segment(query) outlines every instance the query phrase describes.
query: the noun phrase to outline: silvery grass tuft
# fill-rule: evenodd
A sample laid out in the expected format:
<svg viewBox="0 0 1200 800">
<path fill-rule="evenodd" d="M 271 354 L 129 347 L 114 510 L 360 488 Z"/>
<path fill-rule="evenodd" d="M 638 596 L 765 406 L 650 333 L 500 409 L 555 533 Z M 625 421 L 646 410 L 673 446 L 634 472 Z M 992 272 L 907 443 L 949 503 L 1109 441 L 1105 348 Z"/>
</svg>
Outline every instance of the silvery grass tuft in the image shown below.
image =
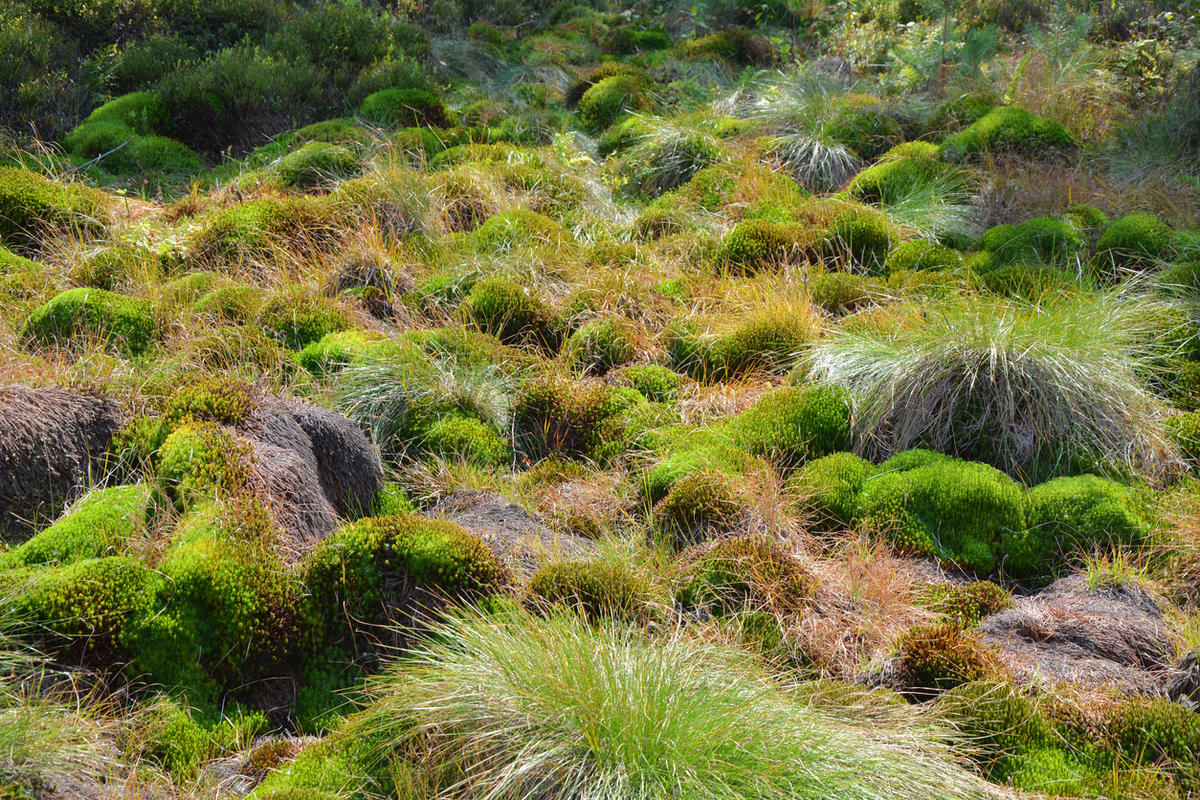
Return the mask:
<svg viewBox="0 0 1200 800">
<path fill-rule="evenodd" d="M 1173 449 L 1157 422 L 1162 406 L 1143 381 L 1162 355 L 1154 345 L 1165 337 L 1154 325 L 1163 318 L 1150 312 L 1151 299 L 1127 292 L 1062 298 L 1041 306 L 1000 299 L 953 299 L 917 310 L 914 321 L 884 330 L 863 323 L 834 329 L 807 355 L 814 376 L 846 386 L 855 398 L 854 421 L 860 450 L 877 459 L 918 446 L 989 463 L 1015 476 L 1036 480 L 1057 472 L 1071 461 L 1106 466 L 1114 470 L 1153 469 L 1174 459 Z"/>
<path fill-rule="evenodd" d="M 573 613 L 543 618 L 524 611 L 487 615 L 469 612 L 442 625 L 401 664 L 375 682 L 378 701 L 362 720 L 363 732 L 410 751 L 422 752 L 430 768 L 453 763 L 458 778 L 438 790 L 437 797 L 478 800 L 798 800 L 815 797 L 845 800 L 930 800 L 995 796 L 998 791 L 954 762 L 940 732 L 914 713 L 892 721 L 839 718 L 827 706 L 819 711 L 801 691 L 771 682 L 746 653 L 671 636 L 648 640 L 642 632 L 608 624 L 590 625 Z"/>
</svg>

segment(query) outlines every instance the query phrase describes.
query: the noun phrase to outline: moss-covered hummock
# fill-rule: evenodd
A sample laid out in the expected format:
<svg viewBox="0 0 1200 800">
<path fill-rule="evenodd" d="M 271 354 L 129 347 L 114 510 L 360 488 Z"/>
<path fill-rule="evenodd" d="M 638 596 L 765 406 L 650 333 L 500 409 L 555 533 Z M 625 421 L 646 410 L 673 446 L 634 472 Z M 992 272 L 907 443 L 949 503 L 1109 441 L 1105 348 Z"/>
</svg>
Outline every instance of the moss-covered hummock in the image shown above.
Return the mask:
<svg viewBox="0 0 1200 800">
<path fill-rule="evenodd" d="M 99 231 L 108 220 L 107 203 L 104 195 L 96 190 L 78 185 L 55 182 L 39 174 L 15 167 L 0 166 L 0 243 L 16 248 L 32 247 L 53 230 L 87 235 Z"/>
<path fill-rule="evenodd" d="M 22 335 L 27 341 L 44 346 L 78 344 L 94 341 L 112 349 L 132 355 L 139 355 L 149 347 L 157 336 L 157 322 L 149 304 L 139 299 L 99 289 L 75 288 L 61 293 L 31 314 L 22 328 Z"/>
<path fill-rule="evenodd" d="M 1007 106 L 992 109 L 964 130 L 948 137 L 943 144 L 943 152 L 949 160 L 959 160 L 980 154 L 1009 152 L 1030 155 L 1067 149 L 1076 145 L 1077 141 L 1071 132 L 1060 123 L 1040 117 L 1024 109 Z"/>
</svg>

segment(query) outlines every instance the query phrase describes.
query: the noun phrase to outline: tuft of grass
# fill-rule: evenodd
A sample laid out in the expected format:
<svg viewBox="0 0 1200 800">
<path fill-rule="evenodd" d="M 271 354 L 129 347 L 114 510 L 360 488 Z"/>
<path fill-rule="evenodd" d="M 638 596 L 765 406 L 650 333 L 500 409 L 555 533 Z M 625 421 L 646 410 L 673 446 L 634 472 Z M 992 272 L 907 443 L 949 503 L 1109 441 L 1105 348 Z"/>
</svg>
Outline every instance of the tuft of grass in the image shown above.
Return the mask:
<svg viewBox="0 0 1200 800">
<path fill-rule="evenodd" d="M 413 651 L 406 663 L 374 682 L 378 700 L 361 721 L 365 733 L 390 747 L 419 743 L 428 767 L 454 763 L 462 778 L 437 796 L 486 800 L 524 796 L 548 800 L 658 800 L 685 797 L 697 800 L 839 798 L 962 798 L 991 796 L 992 788 L 956 764 L 946 751 L 943 733 L 914 717 L 901 727 L 868 726 L 836 715 L 836 706 L 817 711 L 797 689 L 771 682 L 746 653 L 679 638 L 649 639 L 634 630 L 605 624 L 592 625 L 575 613 L 544 617 L 517 612 L 488 615 L 467 612 L 443 624 Z"/>
<path fill-rule="evenodd" d="M 855 419 L 862 451 L 885 457 L 917 446 L 984 461 L 1019 477 L 1048 477 L 1090 462 L 1118 469 L 1159 467 L 1175 453 L 1155 418 L 1160 404 L 1139 377 L 1153 369 L 1145 299 L 1135 301 L 1127 294 L 1110 293 L 1091 298 L 1069 297 L 1043 307 L 1002 300 L 950 300 L 925 308 L 915 320 L 888 331 L 854 326 L 833 330 L 809 352 L 810 367 L 827 379 L 847 387 L 856 400 Z"/>
</svg>

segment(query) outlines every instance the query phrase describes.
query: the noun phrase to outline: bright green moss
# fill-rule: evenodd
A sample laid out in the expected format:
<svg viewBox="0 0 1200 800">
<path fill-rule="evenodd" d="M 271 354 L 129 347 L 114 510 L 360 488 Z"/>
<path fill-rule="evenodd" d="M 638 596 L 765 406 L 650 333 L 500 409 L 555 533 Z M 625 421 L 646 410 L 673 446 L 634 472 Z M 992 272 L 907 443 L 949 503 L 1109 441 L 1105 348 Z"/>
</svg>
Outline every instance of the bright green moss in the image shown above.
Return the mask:
<svg viewBox="0 0 1200 800">
<path fill-rule="evenodd" d="M 345 648 L 358 636 L 369 636 L 372 626 L 384 624 L 414 601 L 426 603 L 440 596 L 469 600 L 505 591 L 512 581 L 510 571 L 477 536 L 450 522 L 411 515 L 369 517 L 340 527 L 305 558 L 303 569 L 305 583 L 311 595 L 310 606 L 321 626 L 320 635 L 328 644 Z M 412 586 L 425 591 L 423 598 L 411 595 Z"/>
<path fill-rule="evenodd" d="M 193 303 L 192 310 L 197 314 L 212 317 L 222 321 L 244 324 L 252 322 L 258 315 L 263 305 L 265 293 L 260 287 L 247 285 L 229 285 L 212 288 Z"/>
<path fill-rule="evenodd" d="M 332 298 L 301 290 L 292 290 L 275 293 L 267 299 L 259 314 L 258 321 L 265 331 L 273 335 L 285 346 L 294 350 L 298 350 L 332 332 L 348 329 L 351 325 L 349 314 Z"/>
<path fill-rule="evenodd" d="M 625 180 L 621 190 L 627 195 L 645 199 L 656 198 L 687 183 L 700 170 L 728 160 L 728 156 L 713 136 L 701 133 L 668 130 L 642 140 L 637 145 L 620 164 L 620 171 Z"/>
<path fill-rule="evenodd" d="M 210 497 L 213 492 L 227 494 L 238 490 L 246 484 L 249 454 L 248 447 L 227 430 L 212 422 L 186 422 L 175 429 L 165 440 L 158 452 L 157 480 L 160 486 L 180 510 L 191 507 L 197 500 Z"/>
<path fill-rule="evenodd" d="M 453 127 L 453 118 L 440 98 L 430 90 L 417 88 L 390 88 L 371 94 L 363 101 L 358 113 L 365 121 L 385 127 L 400 128 L 414 126 L 425 126 L 441 128 Z"/>
<path fill-rule="evenodd" d="M 563 350 L 564 357 L 573 370 L 582 374 L 604 375 L 614 368 L 633 360 L 636 355 L 635 332 L 627 321 L 616 319 L 601 319 L 588 322 L 581 326 L 566 340 Z"/>
<path fill-rule="evenodd" d="M 362 171 L 363 162 L 360 156 L 348 147 L 317 141 L 313 141 L 286 155 L 274 166 L 274 171 L 285 186 L 306 189 L 328 186 L 357 175 Z"/>
<path fill-rule="evenodd" d="M 680 375 L 665 367 L 657 365 L 634 365 L 610 372 L 609 379 L 616 385 L 630 385 L 652 403 L 673 403 L 678 399 L 683 379 Z"/>
<path fill-rule="evenodd" d="M 82 256 L 70 269 L 71 282 L 76 286 L 114 291 L 125 289 L 135 290 L 145 283 L 159 276 L 159 264 L 157 256 L 152 250 L 128 245 L 115 245 L 94 250 Z"/>
<path fill-rule="evenodd" d="M 317 122 L 280 137 L 280 141 L 289 148 L 296 149 L 308 143 L 319 142 L 347 147 L 356 152 L 371 143 L 371 135 L 351 118 L 339 118 Z"/>
<path fill-rule="evenodd" d="M 26 573 L 22 569 L 5 575 L 16 577 L 18 587 L 22 577 L 28 579 L 27 586 L 12 599 L 9 609 L 13 619 L 35 631 L 40 644 L 67 660 L 83 661 L 91 665 L 106 668 L 119 661 L 128 650 L 132 633 L 141 620 L 154 612 L 156 591 L 160 580 L 159 574 L 131 558 L 112 556 L 102 558 L 88 559 Z"/>
<path fill-rule="evenodd" d="M 50 232 L 59 229 L 85 234 L 95 233 L 102 228 L 107 216 L 104 197 L 100 192 L 78 185 L 57 183 L 38 174 L 20 168 L 0 166 L 0 242 L 15 247 L 24 247 L 34 245 Z"/>
<path fill-rule="evenodd" d="M 809 297 L 812 304 L 829 314 L 838 316 L 853 312 L 867 305 L 878 286 L 862 275 L 840 272 L 828 272 L 818 274 L 811 278 L 808 285 Z"/>
<path fill-rule="evenodd" d="M 673 546 L 680 549 L 712 536 L 732 531 L 744 517 L 746 505 L 740 485 L 733 476 L 724 473 L 698 471 L 685 475 L 675 482 L 662 500 L 654 506 L 653 521 L 658 531 L 669 538 Z"/>
<path fill-rule="evenodd" d="M 1090 553 L 1097 548 L 1114 545 L 1139 546 L 1151 531 L 1136 494 L 1129 488 L 1113 481 L 1093 475 L 1082 475 L 1056 478 L 1029 489 L 1027 508 L 1027 530 L 1009 532 L 1004 537 L 1004 571 L 1018 578 L 1046 578 L 1052 576 L 1056 567 L 1073 555 Z"/>
<path fill-rule="evenodd" d="M 1200 787 L 1200 765 L 1196 757 L 1200 750 L 1200 716 L 1195 710 L 1162 698 L 1139 698 L 1131 699 L 1117 707 L 1110 716 L 1109 726 L 1114 744 L 1120 753 L 1138 764 L 1159 767 L 1175 780 L 1184 794 L 1189 796 Z"/>
<path fill-rule="evenodd" d="M 1166 223 L 1153 215 L 1142 213 L 1133 213 L 1121 217 L 1108 223 L 1096 244 L 1094 257 L 1099 270 L 1111 279 L 1120 279 L 1122 272 L 1144 269 L 1170 257 L 1173 251 L 1174 232 Z"/>
<path fill-rule="evenodd" d="M 149 135 L 162 132 L 167 122 L 167 110 L 158 92 L 140 91 L 122 95 L 105 103 L 91 112 L 84 122 L 91 123 L 106 121 L 115 121 L 127 126 L 138 135 Z M 67 145 L 69 150 L 71 136 L 68 134 Z"/>
<path fill-rule="evenodd" d="M 895 147 L 884 154 L 877 163 L 859 172 L 846 187 L 851 197 L 864 202 L 879 202 L 890 203 L 904 197 L 916 187 L 951 173 L 953 167 L 940 160 L 940 149 L 928 143 L 913 142 Z M 908 156 L 900 154 L 916 149 L 912 145 L 927 145 L 928 149 L 923 148 Z"/>
<path fill-rule="evenodd" d="M 169 176 L 180 176 L 191 175 L 201 172 L 204 168 L 203 160 L 190 148 L 181 142 L 165 136 L 139 136 L 131 140 L 127 148 L 113 155 L 120 156 L 113 167 L 113 171 L 124 174 L 149 173 L 158 173 Z M 103 164 L 106 169 L 110 168 L 106 158 Z"/>
<path fill-rule="evenodd" d="M 900 548 L 951 562 L 982 574 L 989 574 L 1001 567 L 1004 540 L 1026 530 L 1026 500 L 1023 489 L 1009 477 L 988 465 L 923 455 L 924 464 L 911 458 L 885 461 L 866 482 L 860 497 L 862 520 L 871 528 L 885 534 Z"/>
<path fill-rule="evenodd" d="M 256 406 L 249 386 L 243 382 L 223 377 L 207 377 L 180 386 L 173 394 L 163 411 L 163 419 L 169 426 L 174 427 L 186 421 L 205 421 L 235 426 L 243 422 L 252 413 Z"/>
<path fill-rule="evenodd" d="M 1073 223 L 1064 218 L 1047 216 L 1031 219 L 1014 226 L 998 226 L 991 229 L 982 236 L 976 246 L 977 250 L 992 254 L 991 265 L 996 266 L 1024 261 L 1030 261 L 1048 264 L 1065 264 L 1082 250 L 1084 243 L 1083 236 Z"/>
<path fill-rule="evenodd" d="M 218 273 L 211 271 L 199 271 L 185 274 L 166 283 L 160 287 L 160 296 L 164 301 L 175 304 L 186 305 L 193 303 L 212 289 L 222 281 L 222 276 Z"/>
<path fill-rule="evenodd" d="M 156 337 L 157 323 L 150 305 L 142 300 L 98 289 L 76 288 L 60 293 L 29 316 L 22 329 L 23 338 L 38 345 L 49 346 L 95 340 L 110 348 L 132 355 L 137 355 L 145 351 Z"/>
<path fill-rule="evenodd" d="M 630 116 L 610 127 L 597 141 L 597 152 L 603 157 L 619 154 L 629 149 L 642 140 L 653 135 L 656 131 L 654 124 L 644 116 Z"/>
<path fill-rule="evenodd" d="M 121 554 L 145 525 L 149 488 L 146 484 L 96 489 L 79 500 L 64 517 L 19 546 L 0 554 L 0 570 L 22 565 L 69 564 L 88 559 Z"/>
<path fill-rule="evenodd" d="M 685 609 L 703 609 L 714 615 L 736 614 L 750 610 L 764 609 L 785 616 L 800 614 L 816 588 L 816 580 L 792 554 L 787 546 L 775 539 L 757 535 L 744 535 L 720 541 L 704 552 L 685 570 L 676 593 L 677 602 Z"/>
<path fill-rule="evenodd" d="M 1172 435 L 1185 459 L 1194 467 L 1200 464 L 1200 412 L 1194 411 L 1170 417 L 1165 421 L 1165 425 Z"/>
<path fill-rule="evenodd" d="M 282 200 L 274 199 L 254 200 L 220 210 L 190 232 L 186 243 L 190 258 L 201 261 L 249 261 L 270 259 L 276 249 L 302 247 L 329 237 L 328 222 L 323 218 L 325 207 L 318 202 L 323 198 L 295 197 Z"/>
<path fill-rule="evenodd" d="M 801 229 L 795 225 L 772 222 L 764 219 L 740 221 L 723 236 L 717 251 L 717 262 L 739 273 L 752 274 L 765 270 L 775 269 L 790 260 L 794 260 L 801 254 Z"/>
<path fill-rule="evenodd" d="M 604 421 L 632 406 L 645 403 L 645 399 L 634 389 L 610 386 L 595 380 L 574 380 L 550 373 L 531 379 L 523 388 L 515 401 L 513 423 L 518 449 L 530 458 L 538 460 L 555 453 L 566 457 L 594 456 L 603 447 Z"/>
<path fill-rule="evenodd" d="M 472 240 L 479 250 L 490 253 L 501 252 L 520 247 L 560 246 L 570 242 L 570 233 L 548 216 L 522 208 L 517 208 L 498 213 L 490 217 L 472 233 Z"/>
<path fill-rule="evenodd" d="M 766 458 L 784 470 L 791 469 L 809 459 L 848 449 L 850 445 L 850 410 L 849 399 L 845 391 L 837 387 L 815 386 L 816 387 L 779 389 L 765 395 L 751 408 L 726 423 L 725 428 L 733 441 L 752 454 Z"/>
<path fill-rule="evenodd" d="M 718 432 L 694 429 L 685 425 L 676 425 L 661 430 L 648 432 L 643 436 L 645 446 L 662 454 L 658 461 L 643 474 L 639 488 L 644 499 L 650 503 L 656 503 L 665 497 L 674 485 L 684 477 L 701 472 L 740 475 L 754 469 L 766 466 L 763 462 L 735 445 Z"/>
<path fill-rule="evenodd" d="M 647 613 L 647 593 L 644 581 L 625 563 L 603 560 L 576 560 L 572 561 L 554 561 L 544 564 L 530 579 L 528 589 L 529 597 L 538 605 L 577 608 L 592 620 L 633 620 Z"/>
<path fill-rule="evenodd" d="M 1022 263 L 1016 263 L 989 270 L 981 276 L 980 283 L 983 288 L 992 293 L 1035 303 L 1042 301 L 1046 297 L 1069 292 L 1079 287 L 1066 272 L 1050 266 Z"/>
<path fill-rule="evenodd" d="M 643 80 L 631 74 L 623 73 L 602 79 L 587 89 L 580 98 L 578 105 L 578 113 L 581 124 L 588 131 L 598 133 L 611 125 L 627 109 L 644 107 L 647 102 L 643 90 Z"/>
<path fill-rule="evenodd" d="M 481 331 L 494 336 L 505 344 L 525 344 L 556 351 L 562 340 L 564 325 L 557 313 L 540 297 L 532 296 L 519 284 L 503 278 L 496 277 L 482 280 L 473 286 L 464 304 L 465 314 Z"/>
<path fill-rule="evenodd" d="M 944 101 L 937 109 L 926 125 L 926 133 L 943 135 L 956 133 L 971 125 L 991 111 L 996 106 L 997 98 L 989 94 L 979 93 L 972 93 L 957 96 Z"/>
<path fill-rule="evenodd" d="M 261 550 L 257 542 L 234 540 L 218 525 L 210 534 L 198 533 L 172 549 L 158 565 L 164 580 L 163 607 L 139 626 L 130 645 L 135 667 L 161 684 L 186 687 L 198 703 L 212 701 L 218 689 L 281 673 L 299 639 L 299 588 L 285 573 L 275 557 Z"/>
<path fill-rule="evenodd" d="M 848 529 L 853 526 L 859 516 L 859 495 L 866 480 L 875 468 L 870 462 L 850 452 L 836 452 L 809 462 L 800 468 L 787 483 L 787 490 L 798 510 L 810 517 L 819 528 Z"/>
<path fill-rule="evenodd" d="M 318 340 L 308 343 L 296 355 L 297 363 L 314 375 L 332 375 L 351 363 L 379 350 L 386 339 L 383 335 L 373 331 L 357 329 L 329 332 Z"/>
<path fill-rule="evenodd" d="M 963 264 L 962 254 L 957 250 L 923 239 L 918 239 L 900 243 L 890 250 L 884 264 L 884 273 L 890 275 L 903 271 L 918 271 L 955 269 Z"/>
<path fill-rule="evenodd" d="M 608 78 L 619 76 L 630 76 L 641 79 L 645 77 L 645 71 L 637 66 L 617 61 L 605 61 L 587 71 L 573 81 L 567 88 L 565 100 L 568 106 L 576 106 L 587 90 L 596 84 Z"/>
<path fill-rule="evenodd" d="M 423 449 L 430 454 L 449 459 L 460 459 L 483 467 L 500 466 L 508 462 L 510 455 L 509 443 L 492 427 L 472 417 L 452 416 L 439 420 L 424 433 Z"/>
<path fill-rule="evenodd" d="M 1073 147 L 1078 142 L 1067 128 L 1060 123 L 1039 117 L 1024 109 L 1013 107 L 997 107 L 988 112 L 964 130 L 948 137 L 942 146 L 947 159 L 955 161 L 979 154 L 1008 152 L 1030 155 Z"/>
</svg>

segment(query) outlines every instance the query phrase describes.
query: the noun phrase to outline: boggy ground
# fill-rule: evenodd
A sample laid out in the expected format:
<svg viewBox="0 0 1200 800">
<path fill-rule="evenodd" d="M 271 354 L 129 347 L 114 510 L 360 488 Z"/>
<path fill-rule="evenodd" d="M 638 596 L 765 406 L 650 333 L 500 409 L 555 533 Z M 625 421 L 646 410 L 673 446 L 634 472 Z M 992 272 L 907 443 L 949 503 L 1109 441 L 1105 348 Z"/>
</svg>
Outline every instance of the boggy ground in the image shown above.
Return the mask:
<svg viewBox="0 0 1200 800">
<path fill-rule="evenodd" d="M 10 2 L 0 18 L 0 797 L 594 800 L 1001 797 L 1184 798 L 1200 794 L 1200 321 L 1200 86 L 1196 7 L 1145 3 L 912 2 L 640 4 L 376 3 Z"/>
</svg>

